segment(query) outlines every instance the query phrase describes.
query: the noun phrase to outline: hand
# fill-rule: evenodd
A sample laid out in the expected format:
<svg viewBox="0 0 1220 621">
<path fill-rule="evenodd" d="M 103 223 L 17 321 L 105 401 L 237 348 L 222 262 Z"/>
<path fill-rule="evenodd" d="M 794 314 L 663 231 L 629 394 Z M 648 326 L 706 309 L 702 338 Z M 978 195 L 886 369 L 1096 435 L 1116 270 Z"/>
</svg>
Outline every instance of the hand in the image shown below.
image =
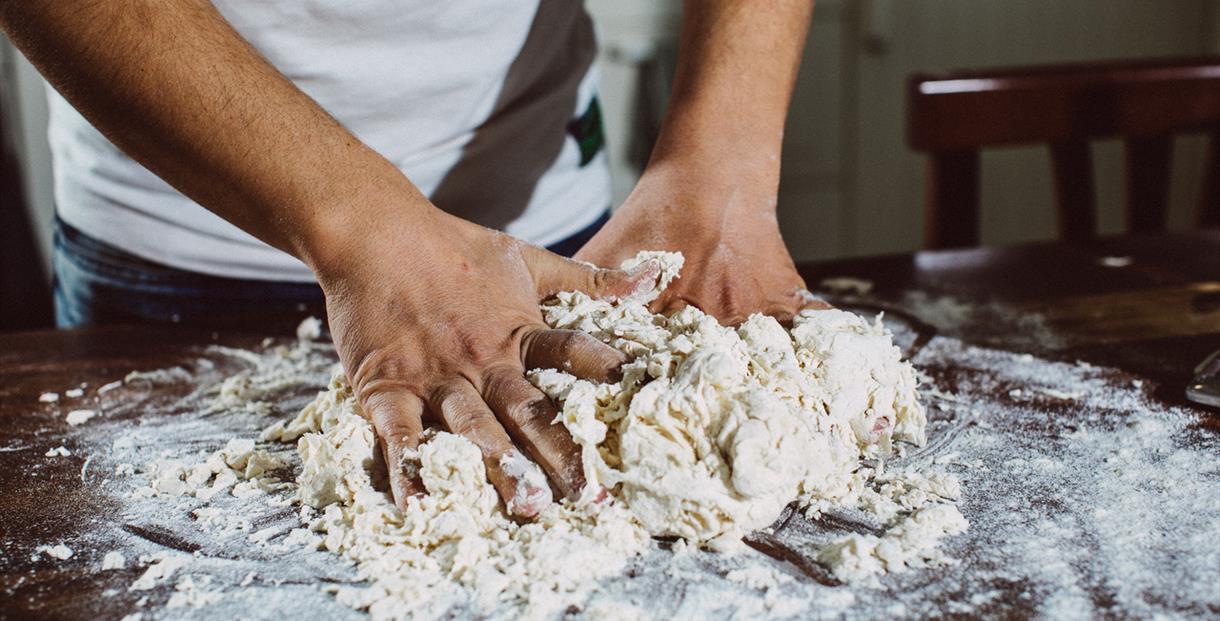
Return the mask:
<svg viewBox="0 0 1220 621">
<path fill-rule="evenodd" d="M 702 179 L 679 170 L 672 173 L 649 171 L 603 229 L 578 252 L 575 258 L 604 266 L 616 266 L 641 250 L 681 251 L 687 260 L 679 278 L 652 304 L 652 311 L 669 313 L 689 303 L 714 316 L 725 325 L 737 325 L 755 311 L 786 321 L 803 308 L 826 308 L 830 307 L 809 293 L 784 244 L 776 221 L 774 193 L 748 192 L 749 184 L 734 185 L 714 179 Z"/>
<path fill-rule="evenodd" d="M 595 269 L 430 208 L 422 216 L 384 224 L 354 247 L 349 244 L 341 261 L 318 273 L 326 296 L 331 332 L 364 414 L 372 423 L 381 443 L 394 499 L 403 508 L 409 497 L 424 491 L 409 461 L 420 441 L 424 420 L 431 418 L 480 447 L 489 479 L 512 514 L 530 518 L 552 501 L 546 478 L 566 497 L 578 496 L 584 485 L 579 449 L 562 425 L 552 424 L 557 412 L 550 400 L 523 377 L 525 368 L 560 368 L 586 378 L 610 381 L 626 356 L 582 332 L 547 329 L 537 306 L 540 300 L 562 290 L 581 290 L 596 296 L 628 295 L 644 280 L 657 278 L 658 265 L 645 265 L 631 273 Z"/>
</svg>

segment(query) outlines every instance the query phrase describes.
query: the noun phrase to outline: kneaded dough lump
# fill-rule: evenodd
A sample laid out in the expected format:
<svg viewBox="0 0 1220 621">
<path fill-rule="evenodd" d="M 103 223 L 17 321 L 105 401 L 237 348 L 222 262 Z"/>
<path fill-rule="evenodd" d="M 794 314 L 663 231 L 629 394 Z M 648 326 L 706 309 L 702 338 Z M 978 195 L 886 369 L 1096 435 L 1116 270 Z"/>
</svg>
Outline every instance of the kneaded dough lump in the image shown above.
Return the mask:
<svg viewBox="0 0 1220 621">
<path fill-rule="evenodd" d="M 532 370 L 529 379 L 561 406 L 558 418 L 580 445 L 587 485 L 580 500 L 549 505 L 534 522 L 518 523 L 508 518 L 486 476 L 478 449 L 463 437 L 430 430 L 413 459 L 428 492 L 399 511 L 386 494 L 372 488 L 375 439 L 341 370 L 337 370 L 331 385 L 292 421 L 277 423 L 263 433 L 263 440 L 297 441 L 302 463 L 296 491 L 311 530 L 322 534 L 322 545 L 356 563 L 367 587 L 335 587 L 340 601 L 380 618 L 444 616 L 458 602 L 485 613 L 507 603 L 525 617 L 546 616 L 583 601 L 600 579 L 620 574 L 630 558 L 648 548 L 649 535 L 674 535 L 721 550 L 733 550 L 746 532 L 771 524 L 792 500 L 812 510 L 850 502 L 868 483 L 870 469 L 860 467 L 860 458 L 888 455 L 894 439 L 923 444 L 926 420 L 916 395 L 916 376 L 882 327 L 840 310 L 802 311 L 789 331 L 773 319 L 755 314 L 738 328 L 725 327 L 693 307 L 669 317 L 653 314 L 645 306 L 678 275 L 683 259 L 678 253 L 641 253 L 624 268 L 655 260 L 662 268 L 656 285 L 628 299 L 601 302 L 579 293 L 564 293 L 542 307 L 545 320 L 552 327 L 583 330 L 630 355 L 620 382 L 600 384 L 578 379 L 559 370 Z M 602 487 L 611 491 L 611 500 L 598 500 Z"/>
<path fill-rule="evenodd" d="M 581 293 L 563 293 L 543 307 L 545 320 L 551 327 L 583 330 L 632 356 L 617 384 L 594 384 L 558 370 L 532 370 L 529 379 L 561 405 L 561 420 L 582 448 L 588 495 L 602 485 L 612 491 L 653 535 L 673 535 L 721 549 L 735 547 L 746 532 L 772 524 L 786 504 L 799 499 L 804 504 L 832 501 L 850 493 L 860 457 L 888 456 L 894 439 L 923 445 L 927 418 L 917 398 L 917 376 L 882 326 L 841 310 L 803 311 L 794 318 L 791 331 L 771 317 L 755 314 L 737 328 L 726 327 L 693 306 L 668 317 L 651 313 L 645 305 L 680 271 L 682 256 L 674 253 L 643 253 L 624 267 L 648 260 L 661 262 L 662 272 L 658 289 L 633 301 L 600 301 Z"/>
</svg>

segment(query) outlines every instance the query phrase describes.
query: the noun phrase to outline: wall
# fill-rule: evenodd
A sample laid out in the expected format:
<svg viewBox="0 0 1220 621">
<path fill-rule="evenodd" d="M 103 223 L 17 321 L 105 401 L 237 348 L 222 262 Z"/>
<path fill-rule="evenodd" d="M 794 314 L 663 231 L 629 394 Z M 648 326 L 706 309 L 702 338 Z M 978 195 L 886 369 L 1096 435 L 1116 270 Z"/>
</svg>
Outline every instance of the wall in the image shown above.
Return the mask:
<svg viewBox="0 0 1220 621">
<path fill-rule="evenodd" d="M 17 156 L 26 204 L 25 208 L 30 211 L 39 250 L 38 263 L 49 280 L 51 225 L 54 205 L 49 148 L 46 135 L 47 107 L 42 78 L 23 56 L 13 48 L 6 38 L 0 35 L 0 92 L 5 97 L 6 123 L 3 134 L 11 140 L 11 147 Z"/>
<path fill-rule="evenodd" d="M 990 67 L 1119 58 L 1198 55 L 1210 49 L 1213 0 L 1038 0 L 981 2 L 977 0 L 868 0 L 860 3 L 862 26 L 854 36 L 857 114 L 853 128 L 858 142 L 852 186 L 855 218 L 842 254 L 867 254 L 908 250 L 921 246 L 924 159 L 904 147 L 904 77 L 916 70 Z M 982 166 L 982 239 L 990 244 L 1049 238 L 1055 235 L 1048 156 L 1044 147 L 984 151 Z M 1101 232 L 1120 231 L 1123 176 L 1120 145 L 1110 141 L 1094 146 Z M 1201 167 L 1201 141 L 1183 138 L 1176 143 L 1171 204 L 1171 226 L 1182 227 L 1191 223 Z M 881 13 L 883 49 L 870 51 L 863 40 L 873 28 L 867 11 Z"/>
</svg>

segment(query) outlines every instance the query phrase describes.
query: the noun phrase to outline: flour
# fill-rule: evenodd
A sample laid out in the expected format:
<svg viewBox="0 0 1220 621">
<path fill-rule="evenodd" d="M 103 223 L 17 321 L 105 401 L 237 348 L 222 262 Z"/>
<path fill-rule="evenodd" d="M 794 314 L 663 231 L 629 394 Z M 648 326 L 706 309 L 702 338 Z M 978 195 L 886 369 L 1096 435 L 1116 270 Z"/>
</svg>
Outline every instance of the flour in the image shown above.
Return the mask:
<svg viewBox="0 0 1220 621">
<path fill-rule="evenodd" d="M 872 291 L 874 284 L 872 281 L 858 278 L 843 276 L 822 279 L 819 284 L 821 288 L 825 289 L 833 293 L 848 294 L 865 295 Z"/>
<path fill-rule="evenodd" d="M 123 386 L 124 382 L 123 380 L 115 380 L 99 387 L 96 392 L 97 395 L 103 395 L 119 388 Z"/>
<path fill-rule="evenodd" d="M 856 583 L 880 573 L 902 571 L 911 567 L 920 567 L 939 558 L 936 546 L 944 536 L 958 534 L 966 530 L 967 522 L 955 506 L 946 504 L 935 504 L 911 513 L 889 528 L 883 536 L 851 534 L 820 550 L 818 558 L 832 568 L 836 578 Z"/>
<path fill-rule="evenodd" d="M 69 559 L 74 555 L 74 551 L 69 547 L 61 543 L 51 546 L 44 545 L 37 548 L 36 553 L 44 554 L 52 558 L 63 561 Z"/>
<path fill-rule="evenodd" d="M 122 553 L 115 551 L 110 551 L 105 554 L 102 561 L 101 568 L 103 570 L 125 569 L 126 565 L 126 558 Z"/>
<path fill-rule="evenodd" d="M 189 563 L 190 557 L 182 555 L 163 554 L 148 560 L 152 561 L 139 578 L 128 587 L 128 591 L 146 591 L 154 588 L 157 584 L 168 580 L 180 569 Z"/>
<path fill-rule="evenodd" d="M 223 449 L 214 453 L 202 463 L 186 464 L 176 460 L 162 459 L 149 463 L 143 471 L 149 481 L 147 485 L 136 490 L 135 495 L 142 497 L 151 497 L 159 494 L 190 495 L 207 501 L 217 494 L 226 491 L 237 497 L 246 497 L 278 489 L 286 485 L 276 477 L 266 475 L 289 464 L 261 449 L 255 450 L 255 440 L 234 438 L 229 441 Z"/>
<path fill-rule="evenodd" d="M 98 414 L 95 410 L 87 409 L 71 410 L 66 416 L 66 422 L 71 426 L 78 426 L 85 423 Z"/>
<path fill-rule="evenodd" d="M 175 592 L 171 595 L 165 606 L 167 609 L 171 609 L 187 607 L 198 608 L 218 602 L 222 597 L 220 593 L 209 588 L 211 581 L 210 577 L 205 576 L 198 580 L 187 574 L 179 578 L 174 588 Z"/>
<path fill-rule="evenodd" d="M 1206 414 L 1157 399 L 1169 386 L 1111 368 L 975 347 L 942 335 L 919 347 L 913 361 L 925 377 L 929 444 L 917 448 L 898 442 L 898 458 L 860 461 L 849 494 L 835 501 L 816 502 L 750 537 L 768 534 L 809 559 L 850 533 L 883 538 L 906 514 L 960 493 L 948 471 L 968 490 L 956 504 L 971 523 L 966 534 L 941 539 L 926 569 L 884 573 L 833 587 L 821 584 L 796 565 L 750 549 L 732 555 L 716 553 L 684 541 L 647 541 L 623 568 L 592 580 L 592 595 L 582 600 L 577 591 L 545 596 L 574 602 L 551 617 L 578 619 L 872 619 L 1081 617 L 1205 618 L 1220 605 L 1217 523 L 1220 507 L 1219 441 Z M 283 488 L 241 499 L 230 493 L 243 479 L 205 501 L 193 494 L 142 496 L 132 493 L 148 479 L 110 474 L 164 459 L 186 466 L 205 461 L 232 438 L 252 438 L 276 419 L 286 419 L 282 429 L 331 379 L 336 358 L 330 345 L 276 342 L 236 355 L 236 349 L 186 350 L 170 362 L 178 371 L 140 373 L 84 432 L 68 429 L 52 408 L 30 408 L 51 431 L 36 454 L 71 437 L 72 454 L 95 459 L 89 475 L 93 495 L 113 509 L 62 541 L 78 552 L 60 567 L 93 572 L 103 551 L 122 550 L 130 570 L 101 575 L 121 595 L 82 590 L 95 598 L 86 615 L 117 616 L 142 609 L 144 618 L 247 618 L 268 615 L 359 620 L 364 614 L 342 605 L 391 596 L 376 591 L 356 566 L 321 545 L 332 532 L 307 530 L 322 512 L 291 504 L 302 463 L 294 446 L 258 440 L 253 446 L 291 465 L 259 476 L 281 478 Z M 477 612 L 464 586 L 442 582 L 441 591 L 414 615 L 513 620 L 524 610 L 521 601 L 504 596 L 491 613 Z M 266 417 L 239 405 L 210 415 L 222 380 L 245 369 L 251 371 L 249 399 L 270 404 Z M 224 598 L 199 609 L 164 609 L 184 574 L 199 586 L 204 575 Z M 147 591 L 121 593 L 158 555 L 180 555 L 189 562 Z M 886 324 L 899 344 L 912 343 L 912 330 L 899 307 L 886 307 Z M 17 581 L 0 591 L 17 602 L 45 597 L 37 583 Z M 271 379 L 289 369 L 299 380 L 280 391 Z M 36 544 L 16 542 L 9 551 L 32 554 Z M 253 544 L 248 537 L 274 528 L 280 533 Z M 1079 397 L 1059 400 L 1040 387 Z M 47 460 L 37 468 L 73 469 Z M 110 379 L 88 377 L 95 386 Z M 227 343 L 248 348 L 240 338 Z"/>
<path fill-rule="evenodd" d="M 418 450 L 405 457 L 428 491 L 400 512 L 385 492 L 372 488 L 375 436 L 337 366 L 330 386 L 292 420 L 274 423 L 261 434 L 262 441 L 296 442 L 302 465 L 294 485 L 311 537 L 293 535 L 296 543 L 327 549 L 355 562 L 366 587 L 333 587 L 339 601 L 379 618 L 436 617 L 460 604 L 484 615 L 507 604 L 527 618 L 549 617 L 586 600 L 599 579 L 619 575 L 630 560 L 650 547 L 650 536 L 671 536 L 724 552 L 739 552 L 744 534 L 770 525 L 794 500 L 813 515 L 833 505 L 885 507 L 887 519 L 912 510 L 875 541 L 828 545 L 825 559 L 845 580 L 926 561 L 940 536 L 965 529 L 965 522 L 951 505 L 932 503 L 925 486 L 878 478 L 879 470 L 860 465 L 860 460 L 889 457 L 896 441 L 923 445 L 927 420 L 916 394 L 917 378 L 881 325 L 838 310 L 802 312 L 788 331 L 772 318 L 756 315 L 734 330 L 691 306 L 669 317 L 652 314 L 645 305 L 679 274 L 681 255 L 643 252 L 626 269 L 647 261 L 659 262 L 658 282 L 621 300 L 599 301 L 579 293 L 563 293 L 541 310 L 550 327 L 583 330 L 631 356 L 619 382 L 596 384 L 557 370 L 533 370 L 528 378 L 560 405 L 558 418 L 581 447 L 586 486 L 578 500 L 553 503 L 543 474 L 521 454 L 504 455 L 501 465 L 522 482 L 506 509 L 488 482 L 478 448 L 460 436 L 430 429 Z M 269 474 L 283 465 L 249 440 L 234 439 L 203 462 L 189 466 L 162 459 L 145 468 L 151 483 L 138 493 L 190 495 L 206 500 L 226 491 L 241 498 L 244 489 L 273 490 L 292 485 Z M 249 404 L 267 388 L 269 374 L 246 371 L 227 379 L 219 388 L 216 407 L 262 410 Z M 741 570 L 732 579 L 765 587 L 779 582 L 755 570 Z M 508 516 L 523 507 L 545 507 L 531 523 L 517 523 Z M 319 334 L 318 325 L 303 324 L 297 335 L 305 342 Z M 248 536 L 260 546 L 277 533 L 271 527 Z M 204 525 L 219 517 L 197 508 Z M 938 498 L 943 504 L 956 496 L 956 488 Z M 939 488 L 953 488 L 951 481 L 936 479 Z M 859 569 L 867 559 L 879 569 Z M 875 479 L 888 487 L 868 488 Z"/>
</svg>

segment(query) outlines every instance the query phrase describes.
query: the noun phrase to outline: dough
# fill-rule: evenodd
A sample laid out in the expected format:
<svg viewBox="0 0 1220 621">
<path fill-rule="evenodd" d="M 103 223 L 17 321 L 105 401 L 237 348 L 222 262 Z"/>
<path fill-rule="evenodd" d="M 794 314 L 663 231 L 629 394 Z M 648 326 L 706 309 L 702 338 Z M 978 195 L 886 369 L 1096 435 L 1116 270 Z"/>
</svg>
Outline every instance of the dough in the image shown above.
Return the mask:
<svg viewBox="0 0 1220 621">
<path fill-rule="evenodd" d="M 644 252 L 623 267 L 656 260 L 662 268 L 657 283 L 627 299 L 600 302 L 580 293 L 562 293 L 541 308 L 548 326 L 585 331 L 631 356 L 619 382 L 604 384 L 580 380 L 560 370 L 532 370 L 527 376 L 561 407 L 555 423 L 564 425 L 580 446 L 587 486 L 578 501 L 549 504 L 533 522 L 512 521 L 486 477 L 479 449 L 460 436 L 431 429 L 408 463 L 418 470 L 428 495 L 410 499 L 404 512 L 371 484 L 376 442 L 341 369 L 336 366 L 330 385 L 293 420 L 276 423 L 264 431 L 262 440 L 296 442 L 302 465 L 295 483 L 303 520 L 318 537 L 297 538 L 353 560 L 367 585 L 331 587 L 342 603 L 369 611 L 374 618 L 437 618 L 462 605 L 481 615 L 508 606 L 524 618 L 551 617 L 585 601 L 600 579 L 621 575 L 629 560 L 651 545 L 651 536 L 668 535 L 725 553 L 737 550 L 745 533 L 770 525 L 793 500 L 812 513 L 833 507 L 862 507 L 896 529 L 883 537 L 834 542 L 820 556 L 835 572 L 852 579 L 930 559 L 937 537 L 965 526 L 956 508 L 929 500 L 956 496 L 956 480 L 884 476 L 879 465 L 863 467 L 860 460 L 888 457 L 896 441 L 923 444 L 927 419 L 918 398 L 916 374 L 881 326 L 840 310 L 804 311 L 788 330 L 772 318 L 755 314 L 738 328 L 728 328 L 693 307 L 666 318 L 645 308 L 680 273 L 681 254 Z M 234 496 L 284 485 L 267 472 L 283 465 L 247 440 L 234 440 L 203 463 L 188 468 L 162 462 L 149 467 L 149 493 L 188 493 L 206 499 L 231 486 Z M 223 386 L 218 398 L 234 407 L 252 378 L 247 372 Z M 316 325 L 302 327 L 302 340 L 317 336 Z"/>
<path fill-rule="evenodd" d="M 795 318 L 790 332 L 771 317 L 755 314 L 737 329 L 725 327 L 696 308 L 688 307 L 668 318 L 650 313 L 642 301 L 602 302 L 580 293 L 563 293 L 542 308 L 548 325 L 585 331 L 633 356 L 619 383 L 596 385 L 556 370 L 532 371 L 531 381 L 562 405 L 560 419 L 582 448 L 589 495 L 601 486 L 612 489 L 651 534 L 677 536 L 724 551 L 738 546 L 744 533 L 770 525 L 790 501 L 832 501 L 847 495 L 860 457 L 889 455 L 894 438 L 922 445 L 927 420 L 917 397 L 915 375 L 883 328 L 842 310 L 803 311 Z M 637 259 L 662 261 L 662 287 L 681 265 L 680 254 L 646 253 Z"/>
<path fill-rule="evenodd" d="M 687 308 L 668 318 L 650 313 L 645 306 L 679 273 L 683 258 L 674 253 L 644 253 L 623 267 L 656 260 L 663 266 L 657 286 L 629 300 L 599 301 L 579 293 L 564 293 L 542 308 L 548 326 L 583 330 L 634 357 L 616 384 L 595 384 L 556 370 L 534 370 L 528 377 L 562 407 L 558 419 L 579 443 L 588 485 L 579 502 L 550 505 L 535 522 L 519 525 L 508 518 L 486 477 L 477 447 L 459 436 L 433 431 L 415 456 L 428 496 L 411 500 L 405 513 L 398 513 L 385 494 L 372 490 L 369 472 L 375 447 L 373 430 L 363 418 L 343 374 L 293 421 L 269 428 L 264 439 L 297 440 L 303 466 L 297 481 L 299 500 L 321 512 L 310 527 L 324 534 L 323 546 L 358 563 L 370 589 L 339 589 L 340 598 L 381 618 L 441 611 L 456 600 L 486 612 L 505 599 L 523 606 L 523 616 L 550 614 L 581 598 L 597 578 L 616 575 L 653 535 L 673 535 L 720 550 L 736 550 L 744 533 L 770 525 L 789 502 L 830 503 L 858 493 L 865 482 L 856 473 L 861 458 L 889 455 L 894 439 L 923 444 L 926 419 L 916 394 L 917 377 L 881 326 L 840 310 L 806 311 L 796 317 L 790 332 L 769 316 L 753 315 L 738 329 L 724 327 L 697 309 Z M 610 501 L 595 502 L 602 486 L 613 491 Z"/>
</svg>

